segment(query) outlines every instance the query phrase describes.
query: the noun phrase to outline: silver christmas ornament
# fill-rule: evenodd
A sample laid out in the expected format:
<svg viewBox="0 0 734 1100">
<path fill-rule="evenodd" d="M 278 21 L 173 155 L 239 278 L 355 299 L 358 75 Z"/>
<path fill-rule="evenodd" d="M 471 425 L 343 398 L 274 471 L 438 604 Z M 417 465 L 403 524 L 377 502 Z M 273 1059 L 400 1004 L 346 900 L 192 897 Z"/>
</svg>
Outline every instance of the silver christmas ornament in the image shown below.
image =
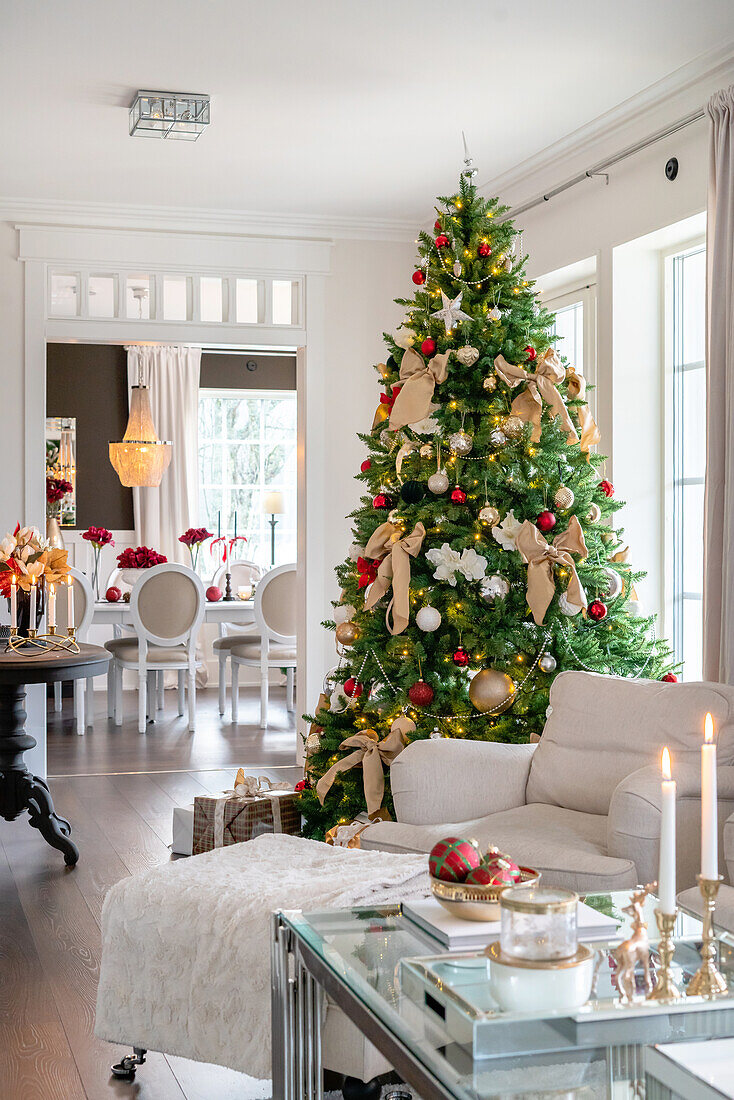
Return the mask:
<svg viewBox="0 0 734 1100">
<path fill-rule="evenodd" d="M 457 360 L 464 366 L 471 366 L 479 357 L 479 352 L 477 348 L 467 345 L 460 348 L 454 353 Z"/>
<path fill-rule="evenodd" d="M 503 430 L 496 428 L 490 434 L 490 442 L 493 447 L 500 448 L 506 444 L 507 438 Z"/>
<path fill-rule="evenodd" d="M 451 332 L 455 324 L 460 321 L 471 321 L 471 317 L 460 308 L 463 295 L 463 289 L 452 301 L 441 289 L 442 308 L 432 313 L 430 317 L 440 319 L 444 322 L 446 334 Z"/>
<path fill-rule="evenodd" d="M 337 606 L 334 610 L 333 618 L 336 625 L 338 625 L 343 622 L 351 621 L 356 613 L 356 609 L 351 605 L 343 604 Z"/>
<path fill-rule="evenodd" d="M 482 598 L 486 603 L 490 603 L 497 599 L 502 599 L 506 598 L 510 591 L 510 585 L 507 579 L 500 574 L 493 574 L 483 579 L 481 586 L 481 594 Z"/>
<path fill-rule="evenodd" d="M 583 607 L 572 604 L 569 600 L 566 593 L 564 591 L 559 597 L 559 608 L 562 613 L 567 616 L 572 617 L 580 613 Z"/>
<path fill-rule="evenodd" d="M 591 523 L 597 523 L 601 518 L 601 510 L 598 504 L 594 502 L 592 502 L 587 513 L 587 520 Z"/>
<path fill-rule="evenodd" d="M 480 521 L 489 525 L 492 526 L 496 525 L 500 519 L 500 514 L 498 510 L 487 502 L 479 512 L 478 517 Z"/>
<path fill-rule="evenodd" d="M 557 662 L 554 656 L 550 653 L 546 653 L 539 659 L 539 668 L 545 673 L 549 674 L 555 671 L 557 666 Z"/>
<path fill-rule="evenodd" d="M 501 320 L 502 313 L 497 306 L 493 306 L 488 312 L 488 318 L 492 321 L 497 321 Z"/>
<path fill-rule="evenodd" d="M 425 632 L 432 632 L 438 629 L 442 621 L 442 617 L 439 611 L 433 607 L 428 605 L 419 609 L 416 615 L 415 622 L 419 629 Z"/>
<path fill-rule="evenodd" d="M 433 447 L 431 443 L 426 443 L 420 447 L 419 453 L 422 458 L 428 458 L 432 457 L 433 453 Z"/>
<path fill-rule="evenodd" d="M 457 260 L 455 260 L 453 266 L 453 273 L 456 278 L 460 277 L 462 270 L 461 263 Z"/>
<path fill-rule="evenodd" d="M 560 485 L 554 496 L 554 506 L 560 510 L 567 510 L 573 505 L 575 497 L 573 492 L 568 486 Z"/>
<path fill-rule="evenodd" d="M 468 455 L 472 451 L 473 445 L 473 437 L 462 430 L 452 434 L 448 440 L 451 451 L 455 454 L 462 456 Z"/>
<path fill-rule="evenodd" d="M 393 434 L 387 429 L 383 429 L 380 434 L 380 440 L 384 447 L 390 447 L 394 440 Z"/>
<path fill-rule="evenodd" d="M 604 570 L 607 579 L 602 593 L 607 600 L 613 600 L 621 594 L 623 587 L 623 580 L 620 573 L 609 567 Z"/>
<path fill-rule="evenodd" d="M 509 273 L 512 269 L 513 263 L 513 258 L 511 255 L 507 255 L 504 261 L 503 265 L 505 272 Z"/>
<path fill-rule="evenodd" d="M 494 392 L 497 386 L 497 380 L 495 375 L 488 375 L 483 381 L 483 387 L 486 391 L 490 392 Z"/>
<path fill-rule="evenodd" d="M 393 509 L 388 513 L 388 518 L 389 522 L 394 523 L 400 523 L 401 519 L 398 509 Z"/>
<path fill-rule="evenodd" d="M 449 486 L 449 480 L 444 470 L 439 470 L 428 478 L 427 485 L 430 492 L 436 495 L 440 495 L 446 492 Z"/>
</svg>

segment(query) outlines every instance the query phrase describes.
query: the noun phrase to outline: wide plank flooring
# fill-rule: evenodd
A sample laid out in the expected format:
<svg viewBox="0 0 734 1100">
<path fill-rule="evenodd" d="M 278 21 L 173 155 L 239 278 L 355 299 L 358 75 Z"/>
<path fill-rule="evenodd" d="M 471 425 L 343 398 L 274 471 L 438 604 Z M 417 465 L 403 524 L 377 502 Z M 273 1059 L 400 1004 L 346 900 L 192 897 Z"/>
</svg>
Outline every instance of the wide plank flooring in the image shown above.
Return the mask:
<svg viewBox="0 0 734 1100">
<path fill-rule="evenodd" d="M 196 734 L 189 734 L 166 695 L 166 711 L 143 737 L 136 731 L 134 696 L 125 699 L 128 719 L 120 730 L 106 720 L 104 696 L 96 694 L 95 728 L 80 738 L 75 733 L 70 699 L 65 699 L 62 715 L 49 714 L 48 758 L 51 790 L 59 813 L 70 820 L 81 855 L 76 869 L 65 869 L 61 854 L 48 847 L 24 817 L 0 826 L 0 1099 L 7 1100 L 230 1100 L 270 1095 L 268 1086 L 228 1070 L 152 1053 L 133 1084 L 113 1081 L 108 1066 L 129 1051 L 94 1038 L 94 1012 L 100 960 L 100 916 L 108 888 L 124 877 L 168 860 L 173 806 L 189 804 L 196 793 L 216 792 L 232 784 L 236 766 L 277 779 L 297 780 L 302 773 L 295 765 L 295 730 L 281 694 L 275 689 L 272 728 L 265 732 L 243 722 L 235 729 L 218 717 L 216 692 L 200 693 Z M 257 720 L 257 688 L 246 702 L 244 689 L 240 715 Z"/>
</svg>

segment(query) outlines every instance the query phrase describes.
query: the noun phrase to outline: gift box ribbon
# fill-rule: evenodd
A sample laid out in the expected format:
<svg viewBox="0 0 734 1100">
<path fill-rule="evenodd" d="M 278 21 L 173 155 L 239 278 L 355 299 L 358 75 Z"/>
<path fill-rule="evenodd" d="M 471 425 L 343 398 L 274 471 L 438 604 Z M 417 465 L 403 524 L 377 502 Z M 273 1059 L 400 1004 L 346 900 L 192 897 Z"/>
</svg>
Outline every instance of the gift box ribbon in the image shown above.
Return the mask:
<svg viewBox="0 0 734 1100">
<path fill-rule="evenodd" d="M 214 803 L 214 848 L 224 847 L 224 817 L 227 804 L 233 801 L 243 805 L 265 799 L 269 800 L 273 816 L 274 832 L 281 832 L 282 828 L 279 798 L 284 793 L 293 793 L 293 787 L 286 782 L 274 783 L 266 777 L 245 776 L 243 769 L 239 769 L 233 789 L 225 791 Z"/>
</svg>

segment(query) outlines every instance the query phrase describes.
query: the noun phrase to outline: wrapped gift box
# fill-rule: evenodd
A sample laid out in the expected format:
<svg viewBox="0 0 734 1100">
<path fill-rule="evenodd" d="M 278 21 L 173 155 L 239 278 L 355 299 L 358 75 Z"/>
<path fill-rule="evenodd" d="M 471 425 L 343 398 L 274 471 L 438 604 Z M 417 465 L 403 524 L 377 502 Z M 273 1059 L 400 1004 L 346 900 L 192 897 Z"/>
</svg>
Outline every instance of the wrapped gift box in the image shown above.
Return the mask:
<svg viewBox="0 0 734 1100">
<path fill-rule="evenodd" d="M 247 777 L 243 785 L 239 776 L 234 790 L 225 792 L 220 795 L 197 796 L 192 804 L 186 807 L 175 807 L 173 813 L 173 837 L 172 850 L 174 854 L 198 854 L 223 846 L 246 841 L 266 832 L 282 832 L 297 835 L 301 829 L 301 815 L 297 805 L 298 794 L 291 789 L 270 790 L 263 786 L 261 781 Z"/>
</svg>

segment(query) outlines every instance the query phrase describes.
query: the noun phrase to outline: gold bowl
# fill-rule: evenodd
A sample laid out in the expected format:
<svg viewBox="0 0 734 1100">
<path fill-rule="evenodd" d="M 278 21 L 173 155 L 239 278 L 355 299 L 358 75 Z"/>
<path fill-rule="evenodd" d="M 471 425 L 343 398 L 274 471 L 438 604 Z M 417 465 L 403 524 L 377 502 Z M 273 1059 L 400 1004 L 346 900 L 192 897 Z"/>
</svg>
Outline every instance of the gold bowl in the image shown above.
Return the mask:
<svg viewBox="0 0 734 1100">
<path fill-rule="evenodd" d="M 498 920 L 500 915 L 499 901 L 502 893 L 509 887 L 527 885 L 537 885 L 541 875 L 539 871 L 520 866 L 520 879 L 512 883 L 493 885 L 479 885 L 446 881 L 431 877 L 430 882 L 433 895 L 443 908 L 453 916 L 467 921 L 485 922 Z"/>
</svg>

